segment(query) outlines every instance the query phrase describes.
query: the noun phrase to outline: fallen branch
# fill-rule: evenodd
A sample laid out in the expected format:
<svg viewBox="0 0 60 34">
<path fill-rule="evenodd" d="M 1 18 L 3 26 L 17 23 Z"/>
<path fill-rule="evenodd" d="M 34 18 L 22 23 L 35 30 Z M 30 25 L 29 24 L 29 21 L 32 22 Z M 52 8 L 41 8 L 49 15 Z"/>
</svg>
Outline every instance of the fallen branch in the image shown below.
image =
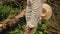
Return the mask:
<svg viewBox="0 0 60 34">
<path fill-rule="evenodd" d="M 25 14 L 25 10 L 22 11 L 17 15 L 13 17 L 12 17 L 9 19 L 3 20 L 5 21 L 0 22 L 0 32 L 4 31 L 4 30 L 8 27 L 6 26 L 11 27 L 16 24 L 17 24 L 18 21 L 19 23 L 21 16 L 22 18 Z"/>
</svg>

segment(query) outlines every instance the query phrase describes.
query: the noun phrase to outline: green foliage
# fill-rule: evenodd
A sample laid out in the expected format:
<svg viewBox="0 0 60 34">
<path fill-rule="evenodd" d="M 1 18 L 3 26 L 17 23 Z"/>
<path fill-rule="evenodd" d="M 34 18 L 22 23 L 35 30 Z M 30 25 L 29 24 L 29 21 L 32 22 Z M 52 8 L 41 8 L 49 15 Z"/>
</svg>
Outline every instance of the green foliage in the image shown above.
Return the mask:
<svg viewBox="0 0 60 34">
<path fill-rule="evenodd" d="M 4 20 L 5 19 L 10 18 L 12 16 L 17 14 L 19 10 L 17 8 L 13 8 L 9 6 L 4 6 L 0 5 L 0 21 Z"/>
<path fill-rule="evenodd" d="M 41 21 L 41 24 L 39 24 L 37 30 L 35 34 L 53 34 L 50 32 L 51 29 L 48 28 L 52 28 L 51 26 L 59 28 L 59 27 L 57 27 L 57 25 L 56 24 L 58 23 L 58 24 L 60 24 L 59 22 L 60 22 L 60 12 L 59 12 L 60 11 L 60 0 L 57 1 L 57 0 L 48 0 L 48 2 L 47 2 L 48 4 L 51 5 L 52 9 L 53 9 L 53 15 L 55 16 L 53 17 L 52 19 L 49 20 L 43 20 Z M 15 3 L 13 0 L 14 3 L 10 3 L 8 2 L 9 3 L 3 4 L 2 2 L 0 2 L 0 21 L 3 21 L 3 20 L 11 17 L 17 14 L 19 11 L 20 10 L 26 7 L 26 3 L 25 2 L 26 2 L 26 0 L 17 0 L 18 3 L 20 4 L 18 8 L 17 5 L 14 4 Z M 25 28 L 26 22 L 24 21 L 25 19 L 23 18 L 23 20 L 21 20 L 21 23 L 18 24 L 17 26 L 14 26 L 14 28 L 13 29 L 11 28 L 11 30 L 6 32 L 6 34 L 23 34 Z M 55 22 L 58 21 L 57 23 Z M 53 19 L 53 18 L 55 18 Z M 54 20 L 56 20 L 54 21 Z M 4 1 L 5 2 L 5 1 Z M 7 1 L 6 1 L 7 2 Z M 56 28 L 55 28 L 56 29 Z M 55 31 L 55 30 L 54 31 Z"/>
</svg>

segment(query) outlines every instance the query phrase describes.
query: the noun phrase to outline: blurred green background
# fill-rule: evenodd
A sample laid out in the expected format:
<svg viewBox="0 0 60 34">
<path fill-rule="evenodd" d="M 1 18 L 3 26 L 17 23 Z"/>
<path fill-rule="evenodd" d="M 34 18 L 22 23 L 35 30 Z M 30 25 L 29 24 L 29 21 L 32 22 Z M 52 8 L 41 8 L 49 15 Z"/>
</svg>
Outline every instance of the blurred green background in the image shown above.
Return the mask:
<svg viewBox="0 0 60 34">
<path fill-rule="evenodd" d="M 51 19 L 47 20 L 41 20 L 41 24 L 38 24 L 38 27 L 36 32 L 34 33 L 37 34 L 60 34 L 60 0 L 48 0 L 47 3 L 48 4 L 52 7 L 53 10 L 53 14 Z M 12 18 L 11 17 L 18 14 L 18 12 L 19 12 L 24 9 L 25 9 L 26 5 L 26 1 L 28 0 L 12 0 L 14 1 L 10 0 L 6 1 L 8 0 L 0 0 L 0 21 L 2 21 L 8 18 Z M 20 24 L 20 21 L 19 24 L 18 24 L 13 27 L 11 27 L 11 28 L 6 30 L 3 34 L 23 34 L 25 27 L 26 23 L 25 18 L 26 17 L 20 18 L 22 19 Z"/>
</svg>

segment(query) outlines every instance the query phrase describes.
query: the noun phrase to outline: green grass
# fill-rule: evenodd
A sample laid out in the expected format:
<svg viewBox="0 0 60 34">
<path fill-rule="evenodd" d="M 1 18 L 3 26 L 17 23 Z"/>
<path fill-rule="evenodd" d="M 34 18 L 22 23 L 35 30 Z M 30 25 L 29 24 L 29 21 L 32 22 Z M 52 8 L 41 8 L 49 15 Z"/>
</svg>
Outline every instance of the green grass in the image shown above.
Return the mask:
<svg viewBox="0 0 60 34">
<path fill-rule="evenodd" d="M 21 0 L 20 1 L 21 4 L 22 6 L 18 7 L 20 8 L 14 7 L 13 8 L 11 3 L 11 5 L 3 5 L 0 1 L 0 21 L 2 21 L 13 16 L 17 14 L 20 10 L 21 9 L 25 8 L 25 5 L 23 5 L 22 4 L 24 3 L 22 2 L 27 0 Z M 25 27 L 26 23 L 24 17 L 22 21 L 21 19 L 21 23 L 20 21 L 18 25 L 16 25 L 5 32 L 4 34 L 6 33 L 7 34 L 23 34 L 24 32 Z M 54 25 L 53 21 L 52 20 L 52 19 L 48 20 L 42 20 L 41 24 L 39 24 L 36 32 L 34 33 L 37 34 L 50 34 L 52 33 L 47 30 L 47 26 L 52 25 Z M 48 2 L 49 6 L 50 4 L 51 6 L 53 10 L 53 14 L 54 14 L 56 19 L 59 20 L 60 20 L 60 16 L 58 14 L 60 10 L 60 5 L 60 0 L 59 1 L 59 2 L 58 2 L 54 5 L 53 5 L 55 3 L 52 2 L 54 0 L 49 0 Z M 52 3 L 53 3 L 52 5 L 51 3 Z M 58 6 L 55 6 L 56 5 Z"/>
<path fill-rule="evenodd" d="M 4 20 L 5 19 L 9 18 L 14 15 L 16 15 L 19 11 L 19 9 L 17 8 L 13 8 L 10 6 L 4 6 L 0 5 L 0 21 Z"/>
</svg>

